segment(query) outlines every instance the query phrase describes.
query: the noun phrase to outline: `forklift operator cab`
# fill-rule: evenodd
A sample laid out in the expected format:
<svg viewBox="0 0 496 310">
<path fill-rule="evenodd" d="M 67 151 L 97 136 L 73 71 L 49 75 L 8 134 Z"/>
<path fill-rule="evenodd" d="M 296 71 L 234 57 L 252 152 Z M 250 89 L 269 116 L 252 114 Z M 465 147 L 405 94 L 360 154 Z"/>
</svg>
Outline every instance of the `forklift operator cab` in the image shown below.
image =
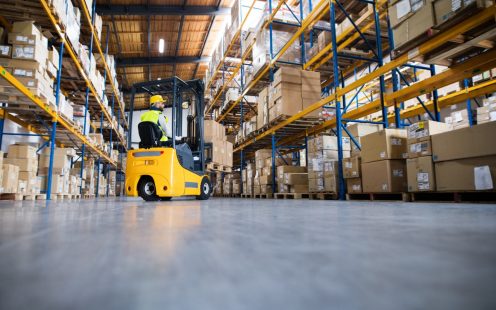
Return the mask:
<svg viewBox="0 0 496 310">
<path fill-rule="evenodd" d="M 173 197 L 188 196 L 194 196 L 201 201 L 209 198 L 212 190 L 210 180 L 204 173 L 204 151 L 203 128 L 204 115 L 203 96 L 204 90 L 202 81 L 194 80 L 185 82 L 176 77 L 168 79 L 137 84 L 133 85 L 133 94 L 146 92 L 152 95 L 172 95 L 172 105 L 168 106 L 172 109 L 172 136 L 182 136 L 182 124 L 184 105 L 188 112 L 187 137 L 180 140 L 170 139 L 163 141 L 163 132 L 156 123 L 146 121 L 139 123 L 138 128 L 140 139 L 138 150 L 132 150 L 128 152 L 126 172 L 126 193 L 130 196 L 140 196 L 146 201 L 169 200 Z M 191 105 L 177 104 L 190 95 Z"/>
</svg>

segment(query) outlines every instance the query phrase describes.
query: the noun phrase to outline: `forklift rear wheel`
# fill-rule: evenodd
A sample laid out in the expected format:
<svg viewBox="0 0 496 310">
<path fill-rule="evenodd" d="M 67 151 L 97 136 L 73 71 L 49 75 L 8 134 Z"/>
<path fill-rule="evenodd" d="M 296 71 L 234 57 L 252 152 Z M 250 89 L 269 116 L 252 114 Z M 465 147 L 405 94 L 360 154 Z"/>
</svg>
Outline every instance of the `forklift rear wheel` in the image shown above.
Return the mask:
<svg viewBox="0 0 496 310">
<path fill-rule="evenodd" d="M 138 192 L 140 197 L 146 201 L 155 201 L 159 200 L 159 198 L 156 193 L 156 188 L 153 180 L 150 176 L 145 178 L 141 179 L 138 185 Z"/>
<path fill-rule="evenodd" d="M 207 177 L 203 177 L 200 188 L 200 195 L 195 197 L 198 200 L 205 200 L 209 199 L 211 192 L 212 187 L 210 182 L 208 178 Z"/>
</svg>

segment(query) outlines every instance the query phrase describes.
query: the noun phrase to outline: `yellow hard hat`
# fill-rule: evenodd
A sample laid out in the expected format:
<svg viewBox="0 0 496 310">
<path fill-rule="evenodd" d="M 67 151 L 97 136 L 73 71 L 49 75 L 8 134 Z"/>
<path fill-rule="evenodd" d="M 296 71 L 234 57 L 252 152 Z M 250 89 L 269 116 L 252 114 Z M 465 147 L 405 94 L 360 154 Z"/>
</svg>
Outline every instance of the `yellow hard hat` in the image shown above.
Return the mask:
<svg viewBox="0 0 496 310">
<path fill-rule="evenodd" d="M 150 105 L 153 105 L 160 102 L 166 102 L 166 100 L 164 100 L 164 98 L 160 95 L 153 95 L 152 97 L 151 95 L 150 101 Z"/>
</svg>

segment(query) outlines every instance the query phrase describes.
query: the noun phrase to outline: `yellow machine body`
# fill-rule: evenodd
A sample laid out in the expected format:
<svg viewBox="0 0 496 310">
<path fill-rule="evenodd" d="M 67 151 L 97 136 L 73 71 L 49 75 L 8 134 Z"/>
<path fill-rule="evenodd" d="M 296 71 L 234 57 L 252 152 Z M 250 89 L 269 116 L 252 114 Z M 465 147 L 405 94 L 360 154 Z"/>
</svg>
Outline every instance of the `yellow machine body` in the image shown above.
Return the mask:
<svg viewBox="0 0 496 310">
<path fill-rule="evenodd" d="M 177 157 L 176 150 L 172 148 L 164 147 L 156 147 L 156 148 L 132 150 L 128 151 L 127 160 L 125 188 L 127 196 L 139 196 L 138 189 L 138 185 L 141 178 L 146 177 L 152 177 L 155 184 L 156 194 L 160 197 L 200 196 L 200 185 L 205 175 L 199 175 L 182 167 Z"/>
</svg>

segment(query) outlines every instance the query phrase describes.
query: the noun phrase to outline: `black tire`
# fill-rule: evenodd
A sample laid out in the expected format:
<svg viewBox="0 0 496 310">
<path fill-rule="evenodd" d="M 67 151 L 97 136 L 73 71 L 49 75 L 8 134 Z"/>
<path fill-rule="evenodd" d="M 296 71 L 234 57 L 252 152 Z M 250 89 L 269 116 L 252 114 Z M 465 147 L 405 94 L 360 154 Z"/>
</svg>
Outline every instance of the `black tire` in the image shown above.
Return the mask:
<svg viewBox="0 0 496 310">
<path fill-rule="evenodd" d="M 204 176 L 201 182 L 200 189 L 200 195 L 195 197 L 198 200 L 208 200 L 210 196 L 212 189 L 212 187 L 208 177 Z"/>
<path fill-rule="evenodd" d="M 160 199 L 159 198 L 156 193 L 156 189 L 155 184 L 152 178 L 150 177 L 145 177 L 140 180 L 138 184 L 138 192 L 140 197 L 146 201 L 150 202 L 153 201 L 157 201 Z"/>
<path fill-rule="evenodd" d="M 160 201 L 170 201 L 172 198 L 173 197 L 160 197 Z"/>
</svg>

